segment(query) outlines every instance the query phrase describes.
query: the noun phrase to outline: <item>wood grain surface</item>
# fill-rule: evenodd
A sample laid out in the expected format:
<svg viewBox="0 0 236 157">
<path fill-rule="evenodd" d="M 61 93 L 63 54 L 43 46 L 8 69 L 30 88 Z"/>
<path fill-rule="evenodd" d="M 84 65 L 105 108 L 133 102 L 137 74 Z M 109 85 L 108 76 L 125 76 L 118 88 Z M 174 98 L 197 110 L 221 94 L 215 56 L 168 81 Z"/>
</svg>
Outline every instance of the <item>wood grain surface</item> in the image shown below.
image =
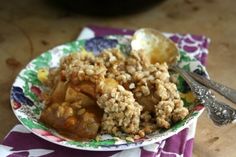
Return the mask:
<svg viewBox="0 0 236 157">
<path fill-rule="evenodd" d="M 0 0 L 0 70 L 1 68 L 0 81 L 0 139 L 1 141 L 13 126 L 18 123 L 11 109 L 9 102 L 9 96 L 10 88 L 14 80 L 18 73 L 30 60 L 46 50 L 55 46 L 74 39 L 83 27 L 89 24 L 122 28 L 130 28 L 134 29 L 142 27 L 152 27 L 164 32 L 170 32 L 189 33 L 205 35 L 211 38 L 207 68 L 212 79 L 236 89 L 236 64 L 236 0 L 200 0 L 196 1 L 192 0 L 166 0 L 162 3 L 142 12 L 130 15 L 109 18 L 89 17 L 72 13 L 62 9 L 58 9 L 41 0 L 26 0 L 22 1 L 16 0 L 12 0 L 10 4 L 4 0 Z M 206 112 L 199 118 L 197 127 L 193 153 L 195 157 L 236 157 L 236 125 L 231 125 L 223 127 L 214 126 L 212 122 L 208 119 Z"/>
</svg>

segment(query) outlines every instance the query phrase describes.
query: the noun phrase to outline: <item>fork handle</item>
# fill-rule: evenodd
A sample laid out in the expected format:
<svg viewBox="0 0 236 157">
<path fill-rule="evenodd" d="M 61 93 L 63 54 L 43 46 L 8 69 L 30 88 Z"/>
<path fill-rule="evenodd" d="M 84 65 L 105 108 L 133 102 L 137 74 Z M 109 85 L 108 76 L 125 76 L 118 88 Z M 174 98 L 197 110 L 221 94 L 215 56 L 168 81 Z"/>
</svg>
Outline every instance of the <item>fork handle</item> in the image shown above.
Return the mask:
<svg viewBox="0 0 236 157">
<path fill-rule="evenodd" d="M 208 79 L 204 77 L 192 72 L 188 72 L 189 75 L 197 81 L 203 85 L 205 85 L 205 86 L 214 90 L 227 99 L 234 103 L 236 103 L 236 90 L 228 87 L 224 85 Z"/>
</svg>

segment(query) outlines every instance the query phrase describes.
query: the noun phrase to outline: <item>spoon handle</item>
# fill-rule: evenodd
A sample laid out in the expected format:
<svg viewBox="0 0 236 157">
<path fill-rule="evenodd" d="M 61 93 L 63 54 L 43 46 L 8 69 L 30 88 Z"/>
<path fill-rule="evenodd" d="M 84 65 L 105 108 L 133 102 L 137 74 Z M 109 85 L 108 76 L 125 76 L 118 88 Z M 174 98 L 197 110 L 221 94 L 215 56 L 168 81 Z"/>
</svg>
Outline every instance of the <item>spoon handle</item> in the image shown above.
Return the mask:
<svg viewBox="0 0 236 157">
<path fill-rule="evenodd" d="M 217 125 L 224 125 L 230 123 L 234 123 L 236 120 L 236 110 L 228 105 L 225 104 L 225 103 L 217 101 L 215 98 L 215 97 L 212 92 L 208 88 L 194 80 L 187 72 L 177 66 L 171 66 L 170 68 L 175 71 L 179 73 L 185 80 L 188 84 L 193 92 L 197 97 L 197 98 L 201 104 L 202 104 L 207 108 L 210 119 Z"/>
<path fill-rule="evenodd" d="M 208 79 L 204 77 L 192 72 L 189 72 L 187 73 L 197 81 L 203 85 L 214 90 L 227 99 L 229 99 L 231 102 L 236 103 L 236 90 L 228 87 L 219 83 L 216 82 Z"/>
<path fill-rule="evenodd" d="M 209 114 L 209 116 L 213 121 L 216 125 L 221 126 L 219 125 L 224 125 L 230 123 L 236 123 L 236 110 L 228 105 L 222 102 L 215 100 L 207 102 L 212 106 L 208 109 L 212 110 L 208 112 Z M 213 113 L 215 114 L 212 114 Z"/>
</svg>

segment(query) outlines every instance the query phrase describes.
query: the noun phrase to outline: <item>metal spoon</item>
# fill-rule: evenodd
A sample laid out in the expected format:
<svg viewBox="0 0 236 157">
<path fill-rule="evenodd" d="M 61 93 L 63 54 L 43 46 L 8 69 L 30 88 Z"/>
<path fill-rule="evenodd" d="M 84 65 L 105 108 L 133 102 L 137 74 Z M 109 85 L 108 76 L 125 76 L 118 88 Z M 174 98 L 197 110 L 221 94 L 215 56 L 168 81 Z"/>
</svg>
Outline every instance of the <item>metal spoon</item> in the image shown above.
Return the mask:
<svg viewBox="0 0 236 157">
<path fill-rule="evenodd" d="M 174 43 L 159 32 L 153 29 L 148 28 L 144 28 L 136 31 L 131 42 L 132 50 L 144 50 L 147 54 L 150 59 L 151 63 L 160 62 L 166 62 L 170 65 L 171 69 L 175 70 L 177 72 L 184 78 L 189 85 L 194 94 L 196 95 L 198 100 L 207 108 L 209 116 L 213 122 L 217 125 L 222 125 L 235 122 L 236 118 L 236 110 L 222 102 L 217 101 L 214 96 L 209 89 L 213 87 L 209 86 L 205 87 L 197 82 L 186 72 L 180 68 L 176 65 L 176 61 L 179 56 L 178 51 Z"/>
<path fill-rule="evenodd" d="M 225 97 L 227 99 L 234 103 L 236 103 L 236 90 L 228 87 L 226 86 L 211 80 L 206 78 L 202 76 L 192 72 L 188 72 L 189 75 L 197 81 L 203 85 L 207 87 L 212 89 L 217 92 L 221 95 Z"/>
<path fill-rule="evenodd" d="M 222 125 L 230 123 L 236 122 L 236 110 L 231 107 L 228 105 L 222 102 L 217 101 L 215 98 L 215 97 L 211 91 L 206 87 L 200 84 L 193 79 L 194 78 L 189 77 L 188 73 L 182 69 L 177 66 L 171 66 L 170 68 L 181 74 L 181 75 L 185 80 L 188 84 L 193 92 L 194 92 L 201 104 L 202 104 L 207 108 L 209 117 L 210 117 L 213 122 L 217 125 Z"/>
</svg>

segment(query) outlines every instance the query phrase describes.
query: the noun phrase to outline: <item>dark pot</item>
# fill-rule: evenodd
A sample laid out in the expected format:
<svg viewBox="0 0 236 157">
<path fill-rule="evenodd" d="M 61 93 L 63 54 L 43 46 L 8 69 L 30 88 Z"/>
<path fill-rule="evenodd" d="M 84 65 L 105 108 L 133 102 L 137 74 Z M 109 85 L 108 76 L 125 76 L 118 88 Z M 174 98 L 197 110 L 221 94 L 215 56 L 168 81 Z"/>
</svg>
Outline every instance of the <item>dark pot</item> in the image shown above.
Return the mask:
<svg viewBox="0 0 236 157">
<path fill-rule="evenodd" d="M 56 4 L 62 7 L 71 11 L 89 15 L 100 16 L 107 16 L 120 15 L 137 12 L 137 11 L 141 11 L 145 9 L 149 8 L 162 1 L 164 0 L 49 0 L 51 1 L 55 4 Z"/>
</svg>

